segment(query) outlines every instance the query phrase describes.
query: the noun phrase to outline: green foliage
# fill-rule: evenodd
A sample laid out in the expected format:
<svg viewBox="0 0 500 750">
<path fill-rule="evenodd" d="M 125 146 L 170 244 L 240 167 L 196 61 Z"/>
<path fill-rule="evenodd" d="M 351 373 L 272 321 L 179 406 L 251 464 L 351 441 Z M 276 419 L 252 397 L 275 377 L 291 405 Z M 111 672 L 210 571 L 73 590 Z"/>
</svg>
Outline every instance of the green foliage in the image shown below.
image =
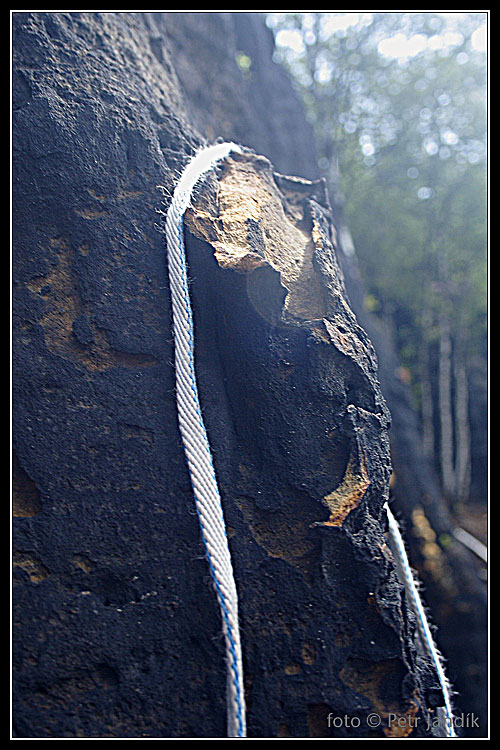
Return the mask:
<svg viewBox="0 0 500 750">
<path fill-rule="evenodd" d="M 399 347 L 404 364 L 415 370 L 413 380 L 418 390 L 418 350 L 437 335 L 433 322 L 444 313 L 452 324 L 453 335 L 470 355 L 477 350 L 486 333 L 486 65 L 484 52 L 474 46 L 485 20 L 485 13 L 446 14 L 426 13 L 326 13 L 272 14 L 268 21 L 275 31 L 279 56 L 295 77 L 316 132 L 320 166 L 331 185 L 341 181 L 333 202 L 340 203 L 342 192 L 346 197 L 343 212 L 351 230 L 372 310 L 391 319 L 398 330 Z M 387 54 L 399 42 L 399 58 Z"/>
</svg>

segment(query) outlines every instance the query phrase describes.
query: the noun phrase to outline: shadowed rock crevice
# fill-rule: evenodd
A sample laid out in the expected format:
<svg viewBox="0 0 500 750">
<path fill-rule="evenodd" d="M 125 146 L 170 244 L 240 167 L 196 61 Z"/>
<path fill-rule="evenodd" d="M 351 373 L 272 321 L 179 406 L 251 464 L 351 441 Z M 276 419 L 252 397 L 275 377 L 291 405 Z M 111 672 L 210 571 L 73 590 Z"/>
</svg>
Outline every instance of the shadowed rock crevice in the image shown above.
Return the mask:
<svg viewBox="0 0 500 750">
<path fill-rule="evenodd" d="M 13 513 L 14 517 L 32 517 L 42 512 L 43 507 L 39 491 L 34 481 L 28 475 L 21 465 L 18 459 L 15 451 L 13 451 L 12 458 L 12 479 L 13 495 L 12 499 Z"/>
</svg>

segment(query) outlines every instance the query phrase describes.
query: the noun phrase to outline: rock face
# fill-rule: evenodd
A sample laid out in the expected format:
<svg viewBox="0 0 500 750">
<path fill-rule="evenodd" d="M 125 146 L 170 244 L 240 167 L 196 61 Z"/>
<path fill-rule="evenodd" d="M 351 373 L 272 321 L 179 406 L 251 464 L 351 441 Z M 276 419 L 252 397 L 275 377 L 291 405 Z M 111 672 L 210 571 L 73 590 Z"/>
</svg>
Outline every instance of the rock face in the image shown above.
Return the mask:
<svg viewBox="0 0 500 750">
<path fill-rule="evenodd" d="M 252 147 L 226 161 L 200 188 L 185 223 L 194 315 L 199 389 L 225 510 L 239 596 L 250 737 L 342 737 L 429 736 L 425 721 L 440 702 L 436 675 L 418 649 L 414 622 L 386 543 L 384 510 L 390 476 L 389 415 L 379 388 L 374 350 L 349 307 L 337 258 L 335 233 L 323 182 L 280 175 L 275 170 L 303 175 L 307 159 L 295 159 L 295 142 L 309 133 L 285 76 L 270 60 L 270 39 L 253 16 L 218 14 L 14 13 L 14 426 L 14 561 L 15 731 L 17 737 L 224 737 L 225 727 L 225 663 L 217 603 L 210 583 L 178 430 L 174 395 L 173 348 L 163 235 L 154 228 L 161 202 L 158 184 L 171 192 L 193 149 L 219 135 Z M 268 108 L 255 87 L 265 79 L 268 97 L 288 87 L 287 107 Z M 246 75 L 235 63 L 242 37 L 256 50 Z M 366 716 L 378 713 L 381 726 L 368 727 Z"/>
</svg>

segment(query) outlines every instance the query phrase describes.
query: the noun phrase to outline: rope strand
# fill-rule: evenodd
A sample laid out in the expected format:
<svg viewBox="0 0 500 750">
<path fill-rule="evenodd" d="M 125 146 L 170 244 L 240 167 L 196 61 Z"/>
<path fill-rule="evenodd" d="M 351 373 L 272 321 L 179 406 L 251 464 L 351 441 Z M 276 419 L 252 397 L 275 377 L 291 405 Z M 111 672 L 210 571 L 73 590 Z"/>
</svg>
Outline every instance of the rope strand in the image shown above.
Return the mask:
<svg viewBox="0 0 500 750">
<path fill-rule="evenodd" d="M 444 711 L 446 716 L 446 731 L 448 737 L 456 737 L 453 722 L 453 716 L 449 686 L 442 663 L 442 659 L 434 642 L 423 604 L 411 569 L 399 526 L 387 503 L 385 505 L 387 514 L 389 535 L 404 579 L 404 584 L 417 616 L 417 624 L 421 635 L 437 672 L 445 703 Z"/>
<path fill-rule="evenodd" d="M 241 153 L 241 149 L 234 143 L 223 143 L 200 150 L 186 166 L 178 182 L 165 218 L 165 227 L 174 334 L 176 394 L 179 426 L 194 495 L 201 534 L 221 613 L 226 648 L 227 668 L 227 733 L 229 737 L 246 737 L 245 707 L 241 645 L 238 620 L 238 600 L 220 495 L 214 469 L 211 451 L 201 411 L 195 369 L 193 317 L 189 294 L 184 237 L 184 214 L 190 202 L 193 190 L 201 177 L 232 151 Z"/>
<path fill-rule="evenodd" d="M 234 143 L 223 143 L 200 150 L 187 165 L 181 175 L 165 218 L 165 228 L 175 347 L 175 372 L 178 421 L 195 500 L 202 538 L 221 613 L 227 660 L 227 733 L 229 737 L 246 737 L 245 707 L 241 645 L 238 618 L 238 600 L 220 494 L 214 469 L 210 446 L 201 411 L 195 369 L 193 317 L 189 294 L 184 238 L 184 214 L 190 202 L 193 190 L 201 178 L 232 151 L 241 153 L 241 149 Z M 397 521 L 386 503 L 389 526 L 389 533 L 406 588 L 416 613 L 419 630 L 437 672 L 445 701 L 446 729 L 449 737 L 455 737 L 450 692 L 440 656 L 434 643 L 423 605 L 413 576 Z"/>
</svg>

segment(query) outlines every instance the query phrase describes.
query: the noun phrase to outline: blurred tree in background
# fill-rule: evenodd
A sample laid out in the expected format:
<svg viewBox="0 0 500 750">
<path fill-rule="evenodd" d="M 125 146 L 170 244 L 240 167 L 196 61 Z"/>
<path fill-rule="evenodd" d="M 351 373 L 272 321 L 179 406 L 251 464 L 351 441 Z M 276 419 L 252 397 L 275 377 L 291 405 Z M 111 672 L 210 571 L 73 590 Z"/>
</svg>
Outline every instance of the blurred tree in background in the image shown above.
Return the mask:
<svg viewBox="0 0 500 750">
<path fill-rule="evenodd" d="M 390 324 L 402 364 L 402 374 L 412 386 L 421 421 L 423 447 L 439 469 L 443 491 L 451 502 L 467 502 L 471 497 L 471 431 L 470 370 L 486 356 L 487 293 L 486 20 L 485 13 L 273 13 L 266 20 L 274 32 L 280 61 L 289 68 L 299 88 L 315 130 L 320 166 L 331 188 L 334 210 L 342 212 L 351 232 L 367 292 L 364 306 Z"/>
</svg>

